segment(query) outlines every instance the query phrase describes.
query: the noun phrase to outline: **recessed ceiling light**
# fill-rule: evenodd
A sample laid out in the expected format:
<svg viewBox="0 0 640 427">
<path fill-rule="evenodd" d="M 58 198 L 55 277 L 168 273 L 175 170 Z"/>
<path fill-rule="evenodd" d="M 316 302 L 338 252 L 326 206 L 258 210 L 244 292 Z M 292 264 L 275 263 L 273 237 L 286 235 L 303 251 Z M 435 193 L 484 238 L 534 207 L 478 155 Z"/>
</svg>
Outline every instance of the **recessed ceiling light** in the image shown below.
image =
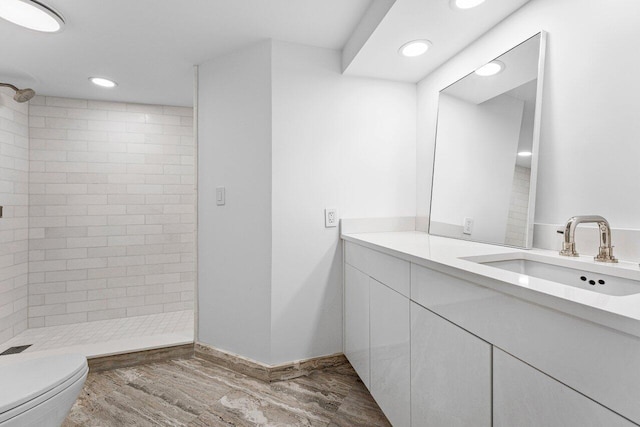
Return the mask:
<svg viewBox="0 0 640 427">
<path fill-rule="evenodd" d="M 112 88 L 118 85 L 117 84 L 117 83 L 111 80 L 105 78 L 97 77 L 90 77 L 89 80 L 94 84 L 101 87 L 108 88 Z"/>
<path fill-rule="evenodd" d="M 37 1 L 23 0 L 2 0 L 0 3 L 0 17 L 8 21 L 26 28 L 42 32 L 57 32 L 61 30 L 64 24 L 62 16 L 47 6 Z"/>
<path fill-rule="evenodd" d="M 524 157 L 528 157 L 532 156 L 532 152 L 528 151 L 520 151 L 522 152 L 518 152 L 518 156 Z"/>
<path fill-rule="evenodd" d="M 495 75 L 503 71 L 506 67 L 504 63 L 495 59 L 494 61 L 488 63 L 476 70 L 475 73 L 479 76 L 486 77 Z"/>
<path fill-rule="evenodd" d="M 485 0 L 450 0 L 450 4 L 452 8 L 463 9 L 470 9 L 480 5 L 480 4 L 484 3 Z"/>
<path fill-rule="evenodd" d="M 415 40 L 404 44 L 399 48 L 399 53 L 407 57 L 414 57 L 419 56 L 427 52 L 430 47 L 431 47 L 432 43 L 427 40 Z"/>
</svg>

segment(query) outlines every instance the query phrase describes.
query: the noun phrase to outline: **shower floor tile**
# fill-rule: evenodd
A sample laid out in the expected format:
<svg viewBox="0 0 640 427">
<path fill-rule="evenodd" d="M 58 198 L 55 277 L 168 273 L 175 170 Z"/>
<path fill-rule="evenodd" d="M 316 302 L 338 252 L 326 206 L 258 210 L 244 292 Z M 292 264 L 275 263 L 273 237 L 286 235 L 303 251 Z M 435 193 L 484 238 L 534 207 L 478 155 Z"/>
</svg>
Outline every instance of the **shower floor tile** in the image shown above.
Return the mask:
<svg viewBox="0 0 640 427">
<path fill-rule="evenodd" d="M 192 310 L 181 311 L 135 317 L 88 322 L 75 324 L 29 329 L 0 345 L 0 353 L 11 347 L 32 344 L 21 355 L 36 353 L 40 356 L 45 354 L 78 353 L 83 354 L 87 357 L 98 357 L 137 351 L 191 343 L 194 339 L 194 314 Z"/>
</svg>

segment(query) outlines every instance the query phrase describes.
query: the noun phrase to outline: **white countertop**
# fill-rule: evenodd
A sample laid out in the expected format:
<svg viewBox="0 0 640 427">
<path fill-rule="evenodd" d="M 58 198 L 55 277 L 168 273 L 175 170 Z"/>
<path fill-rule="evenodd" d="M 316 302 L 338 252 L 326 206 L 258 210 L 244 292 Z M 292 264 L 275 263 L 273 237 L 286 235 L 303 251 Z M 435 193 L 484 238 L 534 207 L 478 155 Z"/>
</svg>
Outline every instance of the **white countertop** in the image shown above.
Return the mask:
<svg viewBox="0 0 640 427">
<path fill-rule="evenodd" d="M 623 296 L 608 295 L 500 269 L 461 258 L 512 253 L 519 253 L 536 260 L 544 259 L 561 266 L 604 274 L 616 275 L 640 281 L 640 268 L 637 263 L 622 262 L 615 264 L 596 263 L 591 256 L 581 256 L 577 258 L 561 257 L 557 252 L 537 249 L 524 250 L 429 235 L 422 232 L 409 231 L 405 232 L 386 232 L 342 234 L 342 239 L 430 268 L 545 306 L 640 337 L 640 293 Z"/>
</svg>

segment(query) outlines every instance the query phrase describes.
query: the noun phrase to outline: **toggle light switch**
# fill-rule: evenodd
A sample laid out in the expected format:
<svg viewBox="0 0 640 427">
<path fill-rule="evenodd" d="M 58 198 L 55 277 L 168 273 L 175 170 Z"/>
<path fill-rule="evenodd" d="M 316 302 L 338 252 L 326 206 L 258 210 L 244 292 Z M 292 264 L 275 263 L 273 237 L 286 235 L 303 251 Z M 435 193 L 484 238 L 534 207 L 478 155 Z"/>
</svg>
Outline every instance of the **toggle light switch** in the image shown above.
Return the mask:
<svg viewBox="0 0 640 427">
<path fill-rule="evenodd" d="M 225 205 L 225 187 L 217 187 L 216 190 L 216 205 L 221 206 Z"/>
<path fill-rule="evenodd" d="M 472 220 L 474 219 L 470 218 L 466 217 L 465 219 L 464 217 L 463 228 L 463 234 L 470 235 L 472 234 L 474 221 Z"/>
</svg>

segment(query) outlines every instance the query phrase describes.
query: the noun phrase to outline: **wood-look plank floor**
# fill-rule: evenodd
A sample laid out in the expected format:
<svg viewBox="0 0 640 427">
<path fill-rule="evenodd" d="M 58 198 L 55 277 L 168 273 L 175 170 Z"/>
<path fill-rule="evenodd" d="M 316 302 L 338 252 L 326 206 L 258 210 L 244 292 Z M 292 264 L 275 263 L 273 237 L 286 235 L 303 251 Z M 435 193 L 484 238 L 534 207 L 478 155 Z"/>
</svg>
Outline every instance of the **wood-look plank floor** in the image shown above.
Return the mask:
<svg viewBox="0 0 640 427">
<path fill-rule="evenodd" d="M 281 382 L 267 383 L 221 367 L 201 359 L 194 358 L 168 361 L 89 374 L 82 392 L 62 427 L 93 426 L 169 426 L 210 427 L 253 426 L 366 427 L 391 426 L 363 384 L 348 364 L 314 372 L 309 376 Z"/>
</svg>

